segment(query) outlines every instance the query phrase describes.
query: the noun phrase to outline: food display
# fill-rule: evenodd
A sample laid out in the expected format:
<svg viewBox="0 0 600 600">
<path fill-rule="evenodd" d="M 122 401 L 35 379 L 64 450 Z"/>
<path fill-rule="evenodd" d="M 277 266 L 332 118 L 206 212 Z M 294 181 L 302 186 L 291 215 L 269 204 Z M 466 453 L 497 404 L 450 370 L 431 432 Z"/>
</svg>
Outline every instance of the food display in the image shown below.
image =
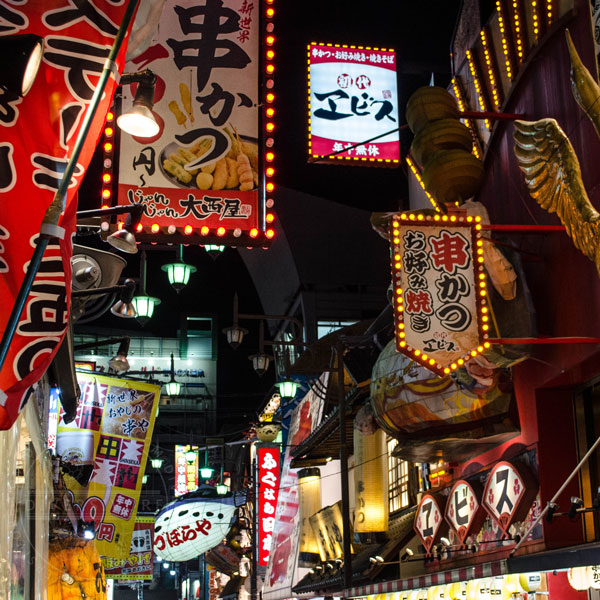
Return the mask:
<svg viewBox="0 0 600 600">
<path fill-rule="evenodd" d="M 219 159 L 215 160 L 203 165 L 199 168 L 187 168 L 192 164 L 211 150 L 212 140 L 208 138 L 200 140 L 190 147 L 181 146 L 174 142 L 166 146 L 161 155 L 161 164 L 164 175 L 181 186 L 205 190 L 224 190 L 238 189 L 242 191 L 248 191 L 256 188 L 258 184 L 258 146 L 256 142 L 241 138 L 233 128 L 226 127 L 224 130 L 230 139 L 231 145 L 227 154 Z M 183 112 L 177 107 L 181 118 L 186 118 Z"/>
</svg>

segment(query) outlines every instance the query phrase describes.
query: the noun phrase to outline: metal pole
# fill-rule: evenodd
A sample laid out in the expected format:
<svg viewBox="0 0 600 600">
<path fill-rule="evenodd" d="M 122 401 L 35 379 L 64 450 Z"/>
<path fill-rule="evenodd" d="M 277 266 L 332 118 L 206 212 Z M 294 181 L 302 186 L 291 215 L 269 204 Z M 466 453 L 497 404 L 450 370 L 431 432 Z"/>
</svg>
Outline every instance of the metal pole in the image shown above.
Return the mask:
<svg viewBox="0 0 600 600">
<path fill-rule="evenodd" d="M 87 111 L 74 146 L 73 152 L 67 164 L 62 178 L 53 200 L 47 209 L 40 228 L 40 235 L 36 242 L 36 247 L 21 286 L 0 343 L 0 370 L 2 370 L 22 312 L 43 258 L 44 253 L 51 238 L 63 238 L 65 234 L 64 229 L 57 225 L 64 210 L 68 187 L 77 164 L 78 159 L 88 134 L 92 121 L 105 89 L 109 76 L 116 70 L 115 62 L 136 9 L 138 0 L 129 0 L 124 16 Z"/>
<path fill-rule="evenodd" d="M 348 480 L 348 455 L 346 429 L 346 411 L 344 377 L 344 367 L 343 356 L 344 346 L 340 341 L 336 344 L 337 364 L 338 390 L 339 432 L 340 450 L 339 448 L 342 504 L 343 553 L 344 589 L 349 591 L 352 586 L 352 567 L 350 514 Z"/>
<path fill-rule="evenodd" d="M 600 444 L 600 438 L 599 436 L 592 446 L 580 461 L 559 489 L 530 526 L 528 530 L 523 535 L 523 536 L 512 550 L 509 556 L 512 557 L 527 538 L 533 530 L 536 525 L 540 522 L 549 509 L 556 501 L 566 488 L 567 486 L 583 465 Z"/>
</svg>

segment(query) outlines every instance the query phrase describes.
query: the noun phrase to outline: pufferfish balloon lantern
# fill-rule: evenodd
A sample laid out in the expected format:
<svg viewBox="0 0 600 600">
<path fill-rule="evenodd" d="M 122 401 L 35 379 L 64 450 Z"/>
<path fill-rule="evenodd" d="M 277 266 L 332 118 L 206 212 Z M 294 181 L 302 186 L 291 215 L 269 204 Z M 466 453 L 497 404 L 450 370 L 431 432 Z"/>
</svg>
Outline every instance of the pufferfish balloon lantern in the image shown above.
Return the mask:
<svg viewBox="0 0 600 600">
<path fill-rule="evenodd" d="M 199 556 L 216 546 L 226 537 L 235 520 L 237 508 L 246 503 L 246 493 L 235 492 L 232 496 L 221 496 L 213 495 L 214 488 L 201 488 L 198 492 L 191 493 L 165 506 L 156 517 L 153 544 L 155 554 L 162 559 L 176 562 L 189 560 Z"/>
</svg>

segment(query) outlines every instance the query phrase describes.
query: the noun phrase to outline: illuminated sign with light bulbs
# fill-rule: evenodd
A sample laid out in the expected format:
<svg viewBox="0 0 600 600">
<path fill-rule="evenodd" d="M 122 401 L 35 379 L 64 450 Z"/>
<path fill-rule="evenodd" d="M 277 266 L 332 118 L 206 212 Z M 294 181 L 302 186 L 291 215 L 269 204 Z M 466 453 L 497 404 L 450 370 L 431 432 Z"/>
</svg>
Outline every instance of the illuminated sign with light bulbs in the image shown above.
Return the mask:
<svg viewBox="0 0 600 600">
<path fill-rule="evenodd" d="M 447 375 L 490 346 L 486 340 L 489 327 L 486 280 L 483 264 L 483 241 L 480 236 L 481 226 L 479 217 L 448 215 L 428 215 L 413 213 L 403 213 L 392 216 L 391 248 L 396 342 L 397 350 L 441 376 Z"/>
<path fill-rule="evenodd" d="M 349 161 L 353 164 L 372 166 L 396 166 L 400 159 L 396 56 L 394 50 L 368 47 L 315 43 L 308 45 L 309 156 L 321 162 Z"/>
</svg>

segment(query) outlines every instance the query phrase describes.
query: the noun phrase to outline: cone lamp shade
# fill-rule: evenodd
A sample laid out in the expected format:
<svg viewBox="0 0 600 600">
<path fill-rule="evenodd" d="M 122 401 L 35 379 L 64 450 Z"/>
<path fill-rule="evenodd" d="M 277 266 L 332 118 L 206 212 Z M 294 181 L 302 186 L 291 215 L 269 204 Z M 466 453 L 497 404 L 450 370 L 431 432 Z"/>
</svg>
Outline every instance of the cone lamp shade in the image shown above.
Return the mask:
<svg viewBox="0 0 600 600">
<path fill-rule="evenodd" d="M 354 433 L 355 463 L 355 532 L 362 533 L 373 532 L 385 532 L 388 528 L 389 509 L 388 490 L 388 473 L 386 435 L 381 429 L 370 435 L 365 435 L 355 428 Z"/>
<path fill-rule="evenodd" d="M 298 473 L 298 482 L 300 513 L 300 529 L 299 560 L 301 565 L 306 567 L 313 566 L 319 563 L 320 556 L 318 543 L 309 519 L 322 508 L 321 503 L 321 480 L 320 471 L 317 467 L 301 469 Z"/>
</svg>

